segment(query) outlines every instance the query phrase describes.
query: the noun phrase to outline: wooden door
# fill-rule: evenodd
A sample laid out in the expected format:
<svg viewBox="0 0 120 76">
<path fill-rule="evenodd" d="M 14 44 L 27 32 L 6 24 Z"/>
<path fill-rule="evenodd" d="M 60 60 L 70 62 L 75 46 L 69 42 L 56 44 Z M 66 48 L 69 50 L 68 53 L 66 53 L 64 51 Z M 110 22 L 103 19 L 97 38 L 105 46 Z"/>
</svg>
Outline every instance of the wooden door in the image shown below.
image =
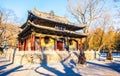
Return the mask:
<svg viewBox="0 0 120 76">
<path fill-rule="evenodd" d="M 57 48 L 59 51 L 63 50 L 63 42 L 61 41 L 57 41 Z"/>
</svg>

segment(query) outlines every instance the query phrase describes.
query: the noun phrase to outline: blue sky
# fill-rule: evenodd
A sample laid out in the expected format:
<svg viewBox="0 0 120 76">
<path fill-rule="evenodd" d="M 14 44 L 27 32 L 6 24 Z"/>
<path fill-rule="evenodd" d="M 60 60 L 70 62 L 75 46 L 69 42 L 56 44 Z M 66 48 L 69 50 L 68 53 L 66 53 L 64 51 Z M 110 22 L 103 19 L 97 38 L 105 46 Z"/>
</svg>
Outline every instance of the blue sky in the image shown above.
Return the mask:
<svg viewBox="0 0 120 76">
<path fill-rule="evenodd" d="M 22 21 L 25 21 L 27 17 L 27 13 L 28 15 L 27 11 L 29 10 L 33 10 L 35 6 L 38 10 L 40 10 L 46 12 L 50 12 L 52 9 L 54 11 L 56 15 L 64 16 L 67 15 L 67 9 L 66 8 L 67 4 L 67 0 L 0 0 L 0 7 L 13 10 L 15 14 L 16 14 L 18 18 L 22 19 Z"/>
<path fill-rule="evenodd" d="M 71 20 L 74 22 L 73 18 L 69 15 L 67 8 L 67 0 L 0 0 L 0 6 L 1 8 L 10 9 L 14 11 L 14 12 L 21 22 L 22 23 L 24 23 L 26 21 L 27 15 L 28 14 L 27 11 L 29 10 L 33 10 L 35 6 L 38 10 L 46 12 L 50 12 L 52 10 L 54 11 L 56 15 L 62 16 L 66 16 Z M 119 0 L 105 0 L 107 1 L 106 4 L 106 8 L 104 8 L 108 10 L 107 11 L 113 14 L 114 16 L 114 14 L 116 10 L 116 9 L 115 7 L 120 5 Z M 117 2 L 112 2 L 115 1 Z"/>
</svg>

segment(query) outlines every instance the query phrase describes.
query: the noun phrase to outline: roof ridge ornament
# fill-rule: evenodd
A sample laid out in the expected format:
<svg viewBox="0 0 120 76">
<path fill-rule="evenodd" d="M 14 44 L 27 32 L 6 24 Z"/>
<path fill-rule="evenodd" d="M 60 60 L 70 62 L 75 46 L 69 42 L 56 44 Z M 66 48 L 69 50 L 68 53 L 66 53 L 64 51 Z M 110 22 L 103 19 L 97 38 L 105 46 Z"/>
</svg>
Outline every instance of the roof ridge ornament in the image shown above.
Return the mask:
<svg viewBox="0 0 120 76">
<path fill-rule="evenodd" d="M 37 11 L 37 9 L 38 8 L 34 7 L 34 11 Z"/>
<path fill-rule="evenodd" d="M 51 10 L 49 14 L 52 16 L 54 16 L 55 15 L 53 10 Z"/>
</svg>

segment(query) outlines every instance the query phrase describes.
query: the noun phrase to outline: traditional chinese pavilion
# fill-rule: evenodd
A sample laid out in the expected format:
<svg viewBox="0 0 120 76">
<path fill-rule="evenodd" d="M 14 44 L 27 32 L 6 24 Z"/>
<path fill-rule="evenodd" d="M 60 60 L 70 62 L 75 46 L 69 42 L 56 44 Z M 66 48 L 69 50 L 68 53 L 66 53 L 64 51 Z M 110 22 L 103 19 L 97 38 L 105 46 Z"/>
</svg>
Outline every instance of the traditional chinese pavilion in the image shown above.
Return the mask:
<svg viewBox="0 0 120 76">
<path fill-rule="evenodd" d="M 77 25 L 73 23 L 72 23 L 65 18 L 67 17 L 64 17 L 56 16 L 52 10 L 50 13 L 48 13 L 39 11 L 36 9 L 35 8 L 33 12 L 29 11 L 28 12 L 28 17 L 26 22 L 21 26 L 22 30 L 19 34 L 18 36 L 19 36 L 18 38 L 19 42 L 19 46 L 18 46 L 20 51 L 25 51 L 32 50 L 30 51 L 41 50 L 47 50 L 49 49 L 61 51 L 64 50 L 77 50 L 81 48 L 81 45 L 82 41 L 81 41 L 83 37 L 86 37 L 86 35 L 82 33 L 78 32 L 75 31 L 81 30 L 86 27 L 84 26 Z"/>
</svg>

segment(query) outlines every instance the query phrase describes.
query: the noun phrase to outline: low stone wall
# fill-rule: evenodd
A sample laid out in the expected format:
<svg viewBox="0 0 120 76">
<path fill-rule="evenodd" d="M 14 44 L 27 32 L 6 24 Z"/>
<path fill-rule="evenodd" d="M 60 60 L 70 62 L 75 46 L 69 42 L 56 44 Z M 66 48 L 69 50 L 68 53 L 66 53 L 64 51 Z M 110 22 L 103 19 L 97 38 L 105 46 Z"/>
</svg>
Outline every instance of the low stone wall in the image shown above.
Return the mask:
<svg viewBox="0 0 120 76">
<path fill-rule="evenodd" d="M 90 50 L 92 51 L 88 50 L 86 51 L 85 52 L 85 56 L 87 61 L 91 60 L 95 60 L 93 59 L 97 58 L 95 59 L 99 58 L 99 52 L 97 51 Z"/>
<path fill-rule="evenodd" d="M 13 56 L 15 52 L 14 53 L 14 49 L 6 49 L 8 50 L 4 50 L 4 54 L 7 60 L 12 61 L 14 57 Z"/>
<path fill-rule="evenodd" d="M 95 58 L 95 54 L 94 51 L 85 51 L 85 56 L 87 61 L 92 60 Z"/>
<path fill-rule="evenodd" d="M 71 59 L 74 59 L 76 62 L 78 58 L 78 53 L 79 55 L 78 51 L 70 52 L 70 53 L 66 51 L 46 51 L 42 52 L 37 50 L 35 51 L 16 51 L 15 58 L 15 64 L 20 63 L 20 64 L 35 63 L 47 62 L 48 63 L 53 62 L 68 61 Z"/>
<path fill-rule="evenodd" d="M 38 50 L 34 51 L 18 51 L 18 49 L 14 50 L 12 49 L 8 49 L 5 53 L 7 59 L 9 60 L 13 60 L 14 57 L 14 63 L 17 64 L 21 64 L 36 63 L 47 62 L 48 63 L 53 62 L 68 61 L 68 62 L 72 59 L 77 62 L 78 62 L 79 51 L 70 51 L 72 52 L 64 51 L 55 51 L 51 50 L 47 51 L 43 51 L 43 52 Z M 96 54 L 95 53 L 94 51 L 85 51 L 86 60 L 89 61 L 90 60 L 92 60 L 96 57 L 94 56 L 99 54 L 98 53 L 97 51 Z"/>
</svg>

